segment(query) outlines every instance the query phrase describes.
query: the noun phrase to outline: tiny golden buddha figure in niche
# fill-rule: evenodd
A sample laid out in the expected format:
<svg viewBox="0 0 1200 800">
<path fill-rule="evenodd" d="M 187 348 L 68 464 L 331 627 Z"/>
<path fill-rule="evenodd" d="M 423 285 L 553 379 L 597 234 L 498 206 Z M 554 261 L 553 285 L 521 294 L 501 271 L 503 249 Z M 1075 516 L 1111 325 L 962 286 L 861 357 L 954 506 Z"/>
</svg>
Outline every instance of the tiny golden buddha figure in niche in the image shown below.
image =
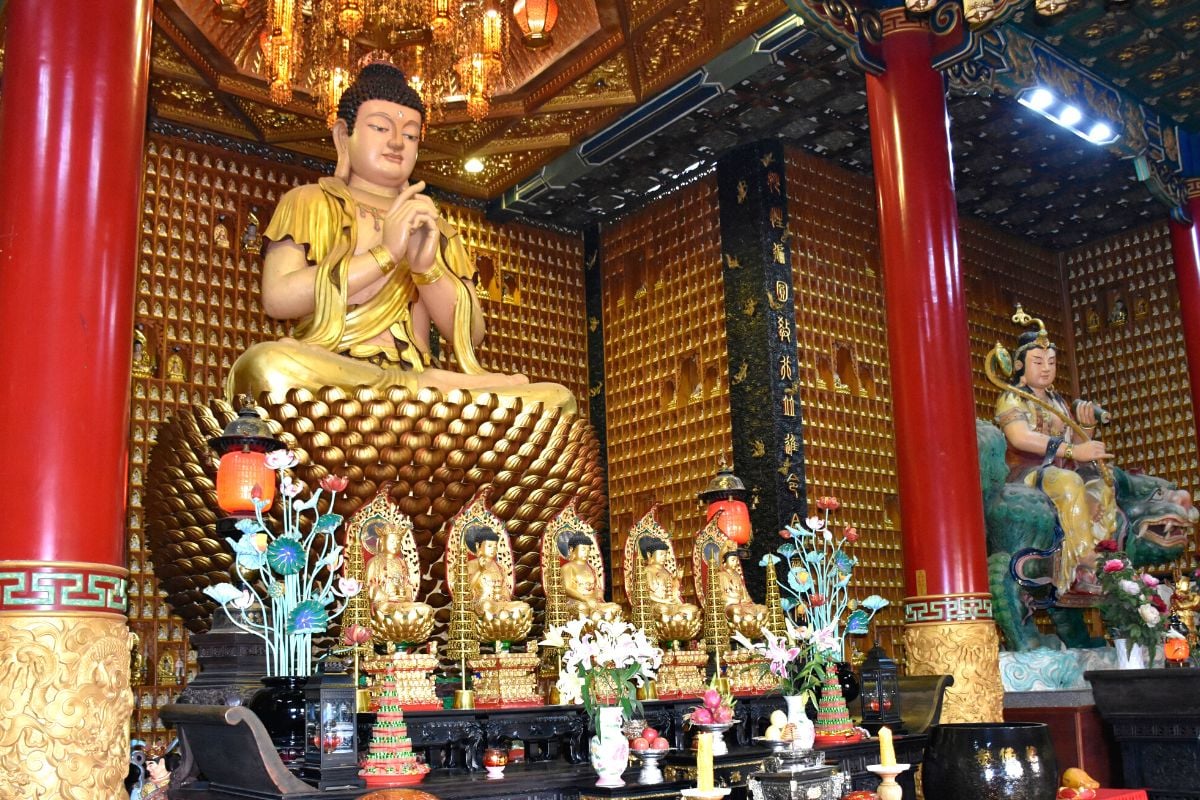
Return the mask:
<svg viewBox="0 0 1200 800">
<path fill-rule="evenodd" d="M 174 348 L 174 350 L 167 360 L 166 365 L 166 377 L 168 381 L 179 383 L 185 382 L 187 380 L 185 364 L 182 356 L 178 348 Z"/>
<path fill-rule="evenodd" d="M 503 566 L 498 562 L 499 534 L 486 527 L 477 524 L 464 531 L 464 539 L 468 548 L 475 556 L 467 565 L 468 588 L 480 638 L 487 641 L 513 642 L 523 640 L 528 633 L 532 622 L 532 609 L 527 603 L 512 599 L 510 565 Z"/>
<path fill-rule="evenodd" d="M 718 570 L 718 587 L 721 593 L 726 615 L 732 629 L 751 639 L 760 638 L 767 621 L 767 606 L 754 603 L 746 587 L 739 557 L 735 549 L 730 548 L 723 553 L 721 566 Z"/>
<path fill-rule="evenodd" d="M 134 334 L 132 361 L 132 374 L 137 377 L 152 377 L 157 365 L 153 349 L 147 336 L 144 331 L 143 327 L 140 323 L 135 327 Z"/>
<path fill-rule="evenodd" d="M 568 614 L 573 618 L 581 616 L 598 621 L 605 620 L 620 620 L 624 610 L 617 604 L 605 601 L 603 584 L 597 572 L 589 562 L 594 546 L 593 540 L 585 534 L 575 533 L 568 538 L 568 561 L 561 566 L 562 587 L 565 594 Z"/>
<path fill-rule="evenodd" d="M 649 601 L 660 639 L 671 641 L 686 641 L 694 638 L 699 631 L 702 620 L 700 608 L 683 601 L 680 579 L 668 569 L 669 544 L 653 536 L 643 536 L 639 542 Z"/>
<path fill-rule="evenodd" d="M 334 175 L 291 190 L 281 198 L 262 237 L 267 241 L 263 258 L 262 306 L 270 318 L 295 321 L 289 337 L 252 346 L 232 365 L 226 385 L 227 397 L 265 392 L 278 399 L 294 388 L 318 389 L 323 386 L 389 388 L 488 391 L 574 412 L 575 400 L 566 388 L 556 384 L 530 384 L 526 376 L 488 372 L 474 355 L 486 332 L 476 286 L 476 273 L 460 234 L 443 218 L 421 181 L 411 182 L 425 112 L 421 97 L 408 83 L 403 72 L 387 63 L 368 64 L 342 95 L 332 133 L 338 159 Z M 453 351 L 460 373 L 429 365 L 431 322 Z"/>
<path fill-rule="evenodd" d="M 389 522 L 377 536 L 378 551 L 366 565 L 364 575 L 365 586 L 370 603 L 372 627 L 378 639 L 406 644 L 420 644 L 428 638 L 434 625 L 434 610 L 427 604 L 416 601 L 418 575 L 414 578 L 415 545 L 404 548 L 404 534 L 411 536 L 411 522 L 404 531 Z M 411 550 L 411 559 L 405 549 Z"/>
</svg>

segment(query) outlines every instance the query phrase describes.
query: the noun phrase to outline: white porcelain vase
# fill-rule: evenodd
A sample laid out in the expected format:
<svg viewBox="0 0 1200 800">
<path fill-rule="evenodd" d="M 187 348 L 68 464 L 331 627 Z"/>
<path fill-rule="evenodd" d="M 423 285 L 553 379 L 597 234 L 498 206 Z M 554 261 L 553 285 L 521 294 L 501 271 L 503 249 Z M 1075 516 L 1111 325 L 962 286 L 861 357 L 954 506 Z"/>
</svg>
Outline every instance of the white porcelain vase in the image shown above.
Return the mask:
<svg viewBox="0 0 1200 800">
<path fill-rule="evenodd" d="M 1130 644 L 1125 638 L 1113 639 L 1117 657 L 1117 665 L 1119 669 L 1143 669 L 1147 668 L 1145 647 L 1138 643 Z"/>
<path fill-rule="evenodd" d="M 805 703 L 803 697 L 798 695 L 784 695 L 787 710 L 788 722 L 796 726 L 797 731 L 796 748 L 803 750 L 809 750 L 813 747 L 815 740 L 815 724 L 808 717 L 805 710 Z"/>
<path fill-rule="evenodd" d="M 619 787 L 624 785 L 622 775 L 628 765 L 628 742 L 621 730 L 623 720 L 621 707 L 607 706 L 598 708 L 596 722 L 597 733 L 591 737 L 589 752 L 591 764 L 598 774 L 599 778 L 596 785 L 602 787 Z"/>
</svg>

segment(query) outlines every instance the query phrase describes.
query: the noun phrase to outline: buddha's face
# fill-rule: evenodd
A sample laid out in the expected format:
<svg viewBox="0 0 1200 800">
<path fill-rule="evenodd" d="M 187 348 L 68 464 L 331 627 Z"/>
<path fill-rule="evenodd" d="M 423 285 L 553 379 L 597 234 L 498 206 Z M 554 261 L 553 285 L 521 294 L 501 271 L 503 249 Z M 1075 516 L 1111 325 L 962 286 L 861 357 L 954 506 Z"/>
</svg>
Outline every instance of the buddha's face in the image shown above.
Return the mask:
<svg viewBox="0 0 1200 800">
<path fill-rule="evenodd" d="M 497 540 L 487 539 L 480 542 L 477 549 L 477 555 L 482 558 L 495 558 L 497 553 L 498 545 Z"/>
<path fill-rule="evenodd" d="M 364 102 L 358 109 L 354 128 L 348 139 L 349 156 L 352 179 L 358 178 L 380 187 L 400 189 L 406 186 L 416 163 L 418 145 L 421 129 L 421 116 L 415 109 L 389 101 L 372 99 Z"/>
<path fill-rule="evenodd" d="M 650 552 L 647 556 L 648 563 L 663 566 L 666 562 L 667 551 L 664 549 L 657 549 Z"/>
<path fill-rule="evenodd" d="M 586 561 L 590 553 L 590 546 L 586 544 L 579 544 L 574 547 L 572 552 L 574 560 L 579 561 Z"/>
<path fill-rule="evenodd" d="M 724 566 L 729 569 L 735 569 L 738 562 L 738 558 L 736 554 L 731 552 L 726 554 L 724 558 Z"/>
<path fill-rule="evenodd" d="M 1025 367 L 1023 378 L 1025 384 L 1032 389 L 1043 390 L 1051 386 L 1054 382 L 1056 375 L 1056 352 L 1052 349 L 1033 348 L 1025 352 L 1023 359 Z"/>
<path fill-rule="evenodd" d="M 399 553 L 401 548 L 400 539 L 400 534 L 393 530 L 386 533 L 384 540 L 384 551 L 391 555 L 395 555 Z"/>
</svg>

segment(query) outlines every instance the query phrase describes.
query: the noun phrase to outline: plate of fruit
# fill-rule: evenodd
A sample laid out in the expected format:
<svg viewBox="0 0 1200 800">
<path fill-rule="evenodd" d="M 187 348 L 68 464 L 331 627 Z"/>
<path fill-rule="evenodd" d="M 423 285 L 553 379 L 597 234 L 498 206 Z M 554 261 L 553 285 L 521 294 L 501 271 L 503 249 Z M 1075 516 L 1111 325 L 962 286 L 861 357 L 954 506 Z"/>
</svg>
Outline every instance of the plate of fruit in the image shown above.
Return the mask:
<svg viewBox="0 0 1200 800">
<path fill-rule="evenodd" d="M 655 728 L 647 726 L 642 730 L 638 736 L 630 740 L 630 750 L 640 756 L 646 753 L 652 753 L 656 752 L 663 753 L 672 749 L 669 740 L 661 736 Z"/>
</svg>

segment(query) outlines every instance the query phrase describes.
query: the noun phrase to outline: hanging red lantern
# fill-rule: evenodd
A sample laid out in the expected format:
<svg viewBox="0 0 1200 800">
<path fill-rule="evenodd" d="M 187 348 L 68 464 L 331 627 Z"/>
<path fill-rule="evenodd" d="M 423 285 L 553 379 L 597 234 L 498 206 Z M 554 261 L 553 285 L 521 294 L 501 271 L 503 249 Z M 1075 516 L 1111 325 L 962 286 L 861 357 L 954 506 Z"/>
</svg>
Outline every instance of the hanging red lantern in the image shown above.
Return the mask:
<svg viewBox="0 0 1200 800">
<path fill-rule="evenodd" d="M 703 492 L 698 496 L 701 501 L 707 504 L 706 521 L 710 520 L 720 511 L 721 515 L 717 523 L 727 538 L 740 548 L 744 548 L 750 541 L 753 534 L 748 507 L 744 501 L 748 494 L 743 483 L 733 472 L 732 468 L 722 461 L 717 474 Z"/>
<path fill-rule="evenodd" d="M 253 404 L 240 409 L 238 416 L 227 425 L 222 436 L 211 439 L 209 443 L 221 456 L 216 479 L 218 506 L 229 515 L 239 516 L 255 514 L 255 500 L 260 499 L 269 507 L 274 500 L 276 489 L 275 471 L 266 466 L 266 454 L 284 447 L 283 443 L 273 437 L 267 421 L 259 416 Z"/>
<path fill-rule="evenodd" d="M 522 32 L 524 44 L 532 48 L 542 47 L 550 43 L 550 34 L 556 23 L 559 9 L 557 0 L 515 0 L 512 11 L 514 20 Z"/>
<path fill-rule="evenodd" d="M 706 512 L 706 522 L 711 520 L 713 516 L 720 512 L 721 516 L 717 523 L 727 538 L 739 547 L 743 547 L 749 543 L 752 529 L 748 509 L 745 503 L 740 500 L 726 499 L 712 502 L 708 505 Z"/>
</svg>

